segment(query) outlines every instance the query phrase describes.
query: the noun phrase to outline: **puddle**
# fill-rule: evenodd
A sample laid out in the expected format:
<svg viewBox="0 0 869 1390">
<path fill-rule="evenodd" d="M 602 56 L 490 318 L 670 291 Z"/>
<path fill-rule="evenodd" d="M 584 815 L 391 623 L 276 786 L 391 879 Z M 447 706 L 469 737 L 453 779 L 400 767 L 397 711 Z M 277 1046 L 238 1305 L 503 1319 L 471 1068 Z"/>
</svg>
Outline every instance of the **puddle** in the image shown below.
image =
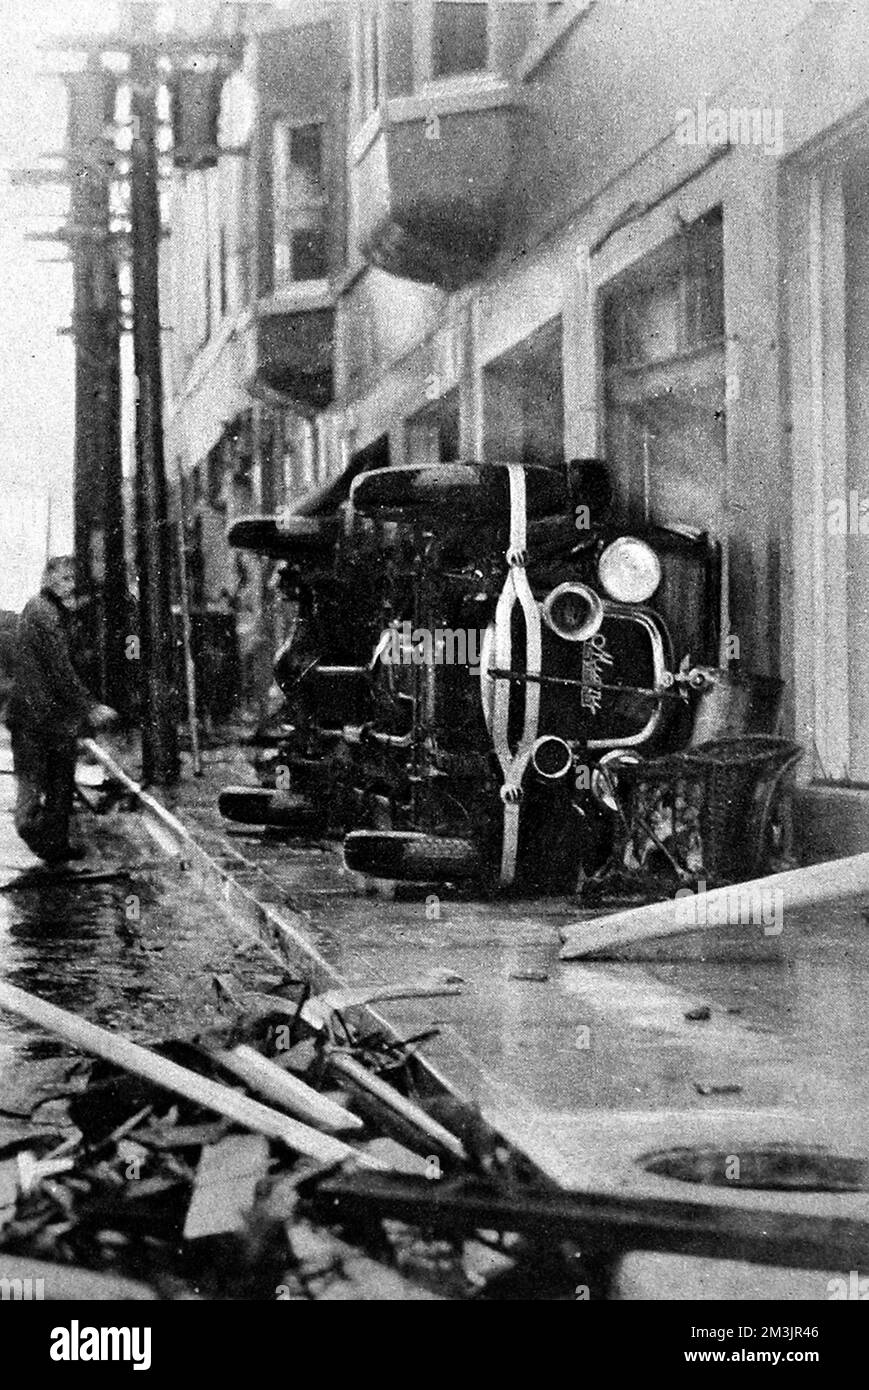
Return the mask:
<svg viewBox="0 0 869 1390">
<path fill-rule="evenodd" d="M 869 1191 L 869 1160 L 833 1154 L 819 1147 L 787 1144 L 763 1146 L 748 1149 L 676 1148 L 644 1156 L 636 1161 L 648 1172 L 683 1182 L 726 1188 L 827 1193 Z"/>
</svg>

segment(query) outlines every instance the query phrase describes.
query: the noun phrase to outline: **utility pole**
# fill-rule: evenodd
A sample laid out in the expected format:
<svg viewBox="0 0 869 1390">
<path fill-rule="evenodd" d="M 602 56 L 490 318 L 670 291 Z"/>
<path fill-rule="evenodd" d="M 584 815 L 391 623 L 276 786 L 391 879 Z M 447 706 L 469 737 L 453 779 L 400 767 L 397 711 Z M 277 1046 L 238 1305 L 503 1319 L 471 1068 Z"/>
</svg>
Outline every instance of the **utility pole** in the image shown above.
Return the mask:
<svg viewBox="0 0 869 1390">
<path fill-rule="evenodd" d="M 221 34 L 161 33 L 156 0 L 126 0 L 118 28 L 110 34 L 67 35 L 44 45 L 55 51 L 85 54 L 86 72 L 102 72 L 106 53 L 127 55 L 125 75 L 118 80 L 130 87 L 132 138 L 129 160 L 130 223 L 136 422 L 135 514 L 139 587 L 139 620 L 143 781 L 159 783 L 173 782 L 179 775 L 178 731 L 176 726 L 174 640 L 171 605 L 173 551 L 164 456 L 159 274 L 160 218 L 157 95 L 167 72 L 189 89 L 180 105 L 181 115 L 193 116 L 192 144 L 176 138 L 173 157 L 177 166 L 204 168 L 218 161 L 216 106 L 220 85 L 239 55 L 238 33 L 241 5 L 229 5 Z M 105 671 L 127 672 L 126 577 L 120 577 L 123 555 L 122 498 L 119 466 L 117 492 L 105 472 L 101 499 L 108 601 L 117 603 L 116 620 L 108 625 L 119 644 L 106 648 Z M 86 438 L 86 401 L 94 382 L 83 367 L 89 360 L 92 371 L 102 351 L 80 336 L 90 317 L 86 311 L 83 322 L 76 314 L 73 325 L 81 374 L 77 379 L 82 437 Z M 77 255 L 94 238 L 90 224 L 80 225 L 77 208 L 64 233 L 33 233 L 33 239 L 68 239 Z M 118 429 L 117 392 L 119 376 L 112 342 L 103 386 L 112 411 L 113 429 Z M 213 127 L 202 149 L 196 132 L 202 110 Z M 109 216 L 104 241 L 106 251 L 114 256 L 117 244 Z M 114 433 L 98 447 L 102 460 L 114 457 Z M 113 276 L 113 324 L 119 329 L 117 276 Z M 83 519 L 87 486 L 77 487 Z"/>
<path fill-rule="evenodd" d="M 98 606 L 93 635 L 99 646 L 99 687 L 101 698 L 123 710 L 127 703 L 128 664 L 125 659 L 125 643 L 129 628 L 124 540 L 120 410 L 120 315 L 116 240 L 110 230 L 110 189 L 116 174 L 116 153 L 110 131 L 114 116 L 116 85 L 114 75 L 100 65 L 98 53 L 91 52 L 82 72 L 67 74 L 68 124 L 65 180 L 71 184 L 71 224 L 81 232 L 72 239 L 76 400 L 75 421 L 74 512 L 75 549 L 79 578 Z"/>
<path fill-rule="evenodd" d="M 154 50 L 143 44 L 132 47 L 130 57 L 132 136 L 130 177 L 134 358 L 136 385 L 136 505 L 142 688 L 142 772 L 144 782 L 170 783 L 178 778 L 179 762 L 173 675 L 174 650 L 171 607 L 171 544 L 163 440 L 163 406 L 158 264 L 161 225 L 158 178 L 157 133 L 157 71 Z"/>
</svg>

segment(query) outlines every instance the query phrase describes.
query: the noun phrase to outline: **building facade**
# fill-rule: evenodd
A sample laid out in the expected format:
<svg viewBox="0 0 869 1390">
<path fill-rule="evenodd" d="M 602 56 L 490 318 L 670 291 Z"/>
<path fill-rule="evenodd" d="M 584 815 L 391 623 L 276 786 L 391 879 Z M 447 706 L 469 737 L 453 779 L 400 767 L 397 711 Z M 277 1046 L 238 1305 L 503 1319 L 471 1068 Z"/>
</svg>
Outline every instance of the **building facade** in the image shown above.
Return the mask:
<svg viewBox="0 0 869 1390">
<path fill-rule="evenodd" d="M 798 827 L 818 856 L 865 846 L 869 820 L 869 689 L 861 667 L 869 639 L 869 470 L 862 431 L 869 409 L 869 30 L 859 7 L 830 0 L 776 0 L 750 7 L 733 0 L 466 0 L 368 0 L 339 4 L 301 2 L 286 12 L 257 11 L 240 64 L 223 86 L 218 162 L 175 174 L 166 278 L 169 323 L 167 457 L 176 460 L 198 540 L 202 593 L 211 601 L 239 587 L 238 562 L 221 539 L 228 520 L 243 510 L 275 510 L 367 466 L 467 458 L 546 460 L 607 456 L 626 516 L 709 529 L 723 544 L 722 630 L 732 662 L 786 680 L 788 731 L 804 745 Z"/>
</svg>

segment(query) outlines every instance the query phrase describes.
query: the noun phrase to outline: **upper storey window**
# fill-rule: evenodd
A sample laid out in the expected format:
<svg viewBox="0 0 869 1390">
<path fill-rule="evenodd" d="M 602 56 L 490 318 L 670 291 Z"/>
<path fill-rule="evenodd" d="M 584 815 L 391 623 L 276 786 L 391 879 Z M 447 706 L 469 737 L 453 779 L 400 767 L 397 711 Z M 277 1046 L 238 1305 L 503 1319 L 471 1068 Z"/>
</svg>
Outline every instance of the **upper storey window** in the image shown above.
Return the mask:
<svg viewBox="0 0 869 1390">
<path fill-rule="evenodd" d="M 326 202 L 323 179 L 323 127 L 319 125 L 292 126 L 285 121 L 277 121 L 273 131 L 274 227 L 274 277 L 276 286 L 325 278 L 328 273 L 326 243 Z"/>
<path fill-rule="evenodd" d="M 488 23 L 488 4 L 483 0 L 466 0 L 462 3 L 455 3 L 451 0 L 434 0 L 432 19 L 431 74 L 435 80 L 485 70 L 488 65 L 489 50 Z"/>
</svg>

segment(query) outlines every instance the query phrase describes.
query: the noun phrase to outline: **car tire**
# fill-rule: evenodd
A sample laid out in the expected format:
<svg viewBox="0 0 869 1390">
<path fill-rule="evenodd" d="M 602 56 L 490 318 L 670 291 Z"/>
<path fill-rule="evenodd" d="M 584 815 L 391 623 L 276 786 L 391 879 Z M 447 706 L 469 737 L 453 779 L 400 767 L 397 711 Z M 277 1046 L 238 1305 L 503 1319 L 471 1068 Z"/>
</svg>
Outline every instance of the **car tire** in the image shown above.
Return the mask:
<svg viewBox="0 0 869 1390">
<path fill-rule="evenodd" d="M 230 526 L 227 533 L 228 544 L 233 548 L 252 551 L 270 558 L 294 561 L 308 561 L 329 556 L 333 551 L 339 529 L 337 519 L 330 517 L 312 517 L 267 515 L 241 517 Z"/>
<path fill-rule="evenodd" d="M 510 514 L 509 474 L 506 463 L 446 463 L 427 465 L 401 465 L 368 471 L 358 476 L 351 489 L 352 505 L 358 514 L 370 517 L 444 512 L 453 519 L 508 521 Z M 569 501 L 565 479 L 560 471 L 539 465 L 524 465 L 528 516 L 546 516 L 566 511 Z"/>
<path fill-rule="evenodd" d="M 323 816 L 306 798 L 264 787 L 230 786 L 220 791 L 218 804 L 221 815 L 228 820 L 249 825 L 272 826 L 300 833 L 316 833 L 323 825 Z"/>
<path fill-rule="evenodd" d="M 480 854 L 472 841 L 463 838 L 438 836 L 406 831 L 360 831 L 351 831 L 344 839 L 344 855 L 347 868 L 370 877 L 411 881 L 466 881 L 479 876 L 481 865 Z"/>
</svg>

